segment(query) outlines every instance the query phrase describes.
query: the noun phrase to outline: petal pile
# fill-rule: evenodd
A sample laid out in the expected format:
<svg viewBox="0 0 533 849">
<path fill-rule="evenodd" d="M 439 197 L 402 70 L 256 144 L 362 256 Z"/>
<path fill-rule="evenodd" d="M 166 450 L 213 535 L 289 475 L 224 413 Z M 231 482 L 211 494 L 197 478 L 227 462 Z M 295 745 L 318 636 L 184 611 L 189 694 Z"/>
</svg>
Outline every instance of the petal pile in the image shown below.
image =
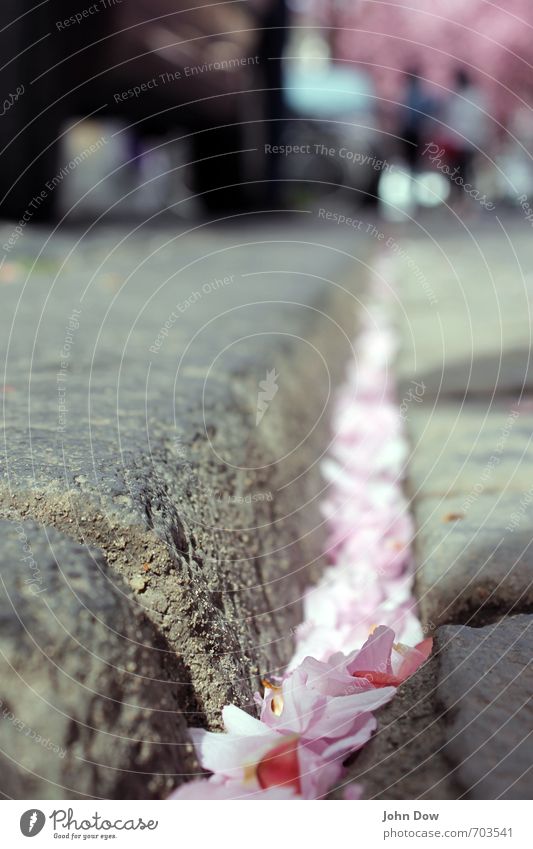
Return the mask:
<svg viewBox="0 0 533 849">
<path fill-rule="evenodd" d="M 348 652 L 361 645 L 375 623 L 389 625 L 401 641 L 411 644 L 421 641 L 422 633 L 412 592 L 413 576 L 411 545 L 414 528 L 402 487 L 402 480 L 408 453 L 408 447 L 391 377 L 395 352 L 394 335 L 380 304 L 365 312 L 365 322 L 358 340 L 354 361 L 349 368 L 348 379 L 341 392 L 333 423 L 335 439 L 328 459 L 324 465 L 324 474 L 330 486 L 322 509 L 330 530 L 327 552 L 332 563 L 317 586 L 309 589 L 304 601 L 304 620 L 297 633 L 297 648 L 290 668 L 295 668 L 308 654 L 323 660 L 336 651 Z"/>
<path fill-rule="evenodd" d="M 190 733 L 201 765 L 212 776 L 183 785 L 170 798 L 177 799 L 322 799 L 344 776 L 344 760 L 367 743 L 378 725 L 373 713 L 392 698 L 405 679 L 414 673 L 431 653 L 431 639 L 424 639 L 412 594 L 413 570 L 411 547 L 413 528 L 401 483 L 407 456 L 407 445 L 394 392 L 391 366 L 395 353 L 395 339 L 381 302 L 368 309 L 357 341 L 356 356 L 340 393 L 333 423 L 335 440 L 323 470 L 329 486 L 323 510 L 329 529 L 327 553 L 330 563 L 318 585 L 309 589 L 304 600 L 304 621 L 298 629 L 295 654 L 284 677 L 263 683 L 264 693 L 255 697 L 259 712 L 259 720 L 233 705 L 223 709 L 224 734 L 193 728 Z M 345 798 L 359 799 L 363 788 L 353 784 L 345 787 Z"/>
</svg>

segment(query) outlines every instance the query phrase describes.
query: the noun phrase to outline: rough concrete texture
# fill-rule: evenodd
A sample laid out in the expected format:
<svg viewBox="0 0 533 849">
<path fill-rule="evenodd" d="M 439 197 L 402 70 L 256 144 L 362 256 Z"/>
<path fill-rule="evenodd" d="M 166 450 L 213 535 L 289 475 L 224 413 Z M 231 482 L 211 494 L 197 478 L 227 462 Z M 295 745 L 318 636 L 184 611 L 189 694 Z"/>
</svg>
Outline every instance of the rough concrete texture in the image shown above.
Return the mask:
<svg viewBox="0 0 533 849">
<path fill-rule="evenodd" d="M 291 654 L 293 628 L 301 619 L 300 601 L 303 588 L 319 574 L 323 534 L 318 508 L 321 486 L 317 464 L 327 445 L 334 386 L 351 354 L 359 273 L 353 262 L 353 236 L 337 230 L 314 230 L 308 226 L 211 229 L 188 234 L 148 231 L 89 233 L 78 244 L 77 235 L 55 237 L 43 246 L 28 230 L 10 256 L 11 277 L 3 288 L 1 352 L 6 364 L 1 504 L 10 519 L 34 520 L 81 544 L 98 548 L 107 564 L 110 584 L 127 590 L 124 603 L 151 622 L 159 638 L 178 658 L 172 697 L 189 724 L 218 727 L 221 706 L 230 701 L 251 709 L 258 677 L 282 667 Z M 96 757 L 83 793 L 109 796 L 138 793 L 139 775 L 114 774 Z M 68 788 L 48 784 L 46 771 L 33 796 L 68 795 Z M 163 784 L 147 782 L 147 796 L 161 796 Z M 146 721 L 146 740 L 160 739 Z M 44 689 L 50 673 L 47 663 L 41 666 Z M 124 638 L 110 634 L 110 640 L 122 645 Z M 113 733 L 113 719 L 103 728 Z M 26 681 L 11 684 L 24 690 Z"/>
<path fill-rule="evenodd" d="M 533 754 L 531 693 L 533 688 L 531 661 L 533 646 L 533 616 L 517 615 L 486 627 L 443 626 L 436 633 L 434 654 L 418 673 L 401 686 L 395 699 L 378 713 L 379 724 L 378 731 L 370 744 L 361 751 L 350 768 L 348 780 L 359 780 L 365 787 L 364 797 L 380 799 L 530 799 Z"/>
<path fill-rule="evenodd" d="M 130 602 L 131 590 L 111 572 L 101 552 L 78 544 L 52 528 L 43 528 L 35 523 L 4 520 L 0 522 L 1 551 L 0 622 L 0 746 L 3 754 L 0 787 L 3 795 L 16 798 L 91 797 L 121 797 L 124 790 L 133 799 L 168 792 L 178 775 L 196 767 L 188 745 L 184 743 L 185 717 L 181 715 L 178 683 L 185 675 L 179 659 L 142 611 Z"/>
</svg>

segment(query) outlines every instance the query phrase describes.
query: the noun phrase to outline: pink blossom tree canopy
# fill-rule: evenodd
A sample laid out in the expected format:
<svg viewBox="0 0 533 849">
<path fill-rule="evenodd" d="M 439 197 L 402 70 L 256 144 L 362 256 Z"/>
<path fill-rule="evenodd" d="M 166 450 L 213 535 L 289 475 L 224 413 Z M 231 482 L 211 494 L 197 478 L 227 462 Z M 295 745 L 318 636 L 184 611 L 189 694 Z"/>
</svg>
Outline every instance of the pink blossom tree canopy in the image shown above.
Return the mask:
<svg viewBox="0 0 533 849">
<path fill-rule="evenodd" d="M 422 76 L 435 85 L 435 91 L 444 95 L 450 86 L 453 72 L 459 65 L 465 67 L 478 84 L 485 88 L 491 114 L 500 121 L 507 122 L 512 113 L 525 102 L 533 104 L 533 3 L 528 0 L 420 0 L 329 0 L 323 0 L 322 20 L 327 19 L 336 29 L 330 32 L 334 58 L 355 63 L 355 67 L 367 70 L 375 80 L 377 93 L 385 107 L 389 99 L 395 101 L 400 98 L 404 83 L 400 72 L 416 64 Z"/>
</svg>

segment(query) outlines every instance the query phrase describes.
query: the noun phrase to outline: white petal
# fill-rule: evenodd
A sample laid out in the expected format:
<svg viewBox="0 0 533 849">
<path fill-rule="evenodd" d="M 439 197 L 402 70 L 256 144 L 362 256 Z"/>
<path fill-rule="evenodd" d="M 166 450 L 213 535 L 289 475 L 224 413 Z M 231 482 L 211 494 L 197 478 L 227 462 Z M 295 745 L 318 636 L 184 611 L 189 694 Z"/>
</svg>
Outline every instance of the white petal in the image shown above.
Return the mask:
<svg viewBox="0 0 533 849">
<path fill-rule="evenodd" d="M 271 733 L 269 729 L 265 724 L 234 705 L 228 705 L 223 708 L 222 715 L 225 729 L 230 734 L 245 736 L 267 734 Z"/>
</svg>

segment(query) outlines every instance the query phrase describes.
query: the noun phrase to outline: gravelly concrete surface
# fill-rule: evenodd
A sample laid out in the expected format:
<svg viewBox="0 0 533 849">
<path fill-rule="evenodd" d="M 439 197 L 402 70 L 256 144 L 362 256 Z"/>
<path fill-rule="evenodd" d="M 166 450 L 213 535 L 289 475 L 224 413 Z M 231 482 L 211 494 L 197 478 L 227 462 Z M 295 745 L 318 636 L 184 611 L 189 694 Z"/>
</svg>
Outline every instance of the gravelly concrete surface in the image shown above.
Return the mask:
<svg viewBox="0 0 533 849">
<path fill-rule="evenodd" d="M 5 364 L 0 503 L 5 522 L 30 521 L 37 542 L 54 527 L 66 542 L 56 565 L 71 559 L 75 542 L 96 550 L 124 617 L 147 622 L 142 651 L 157 653 L 146 664 L 155 671 L 164 656 L 151 646 L 154 632 L 169 652 L 170 695 L 178 714 L 175 736 L 165 738 L 166 751 L 183 732 L 184 721 L 216 727 L 224 702 L 249 706 L 259 677 L 282 667 L 291 654 L 293 628 L 300 620 L 301 590 L 319 574 L 324 533 L 317 508 L 321 486 L 317 464 L 328 443 L 332 390 L 352 352 L 351 343 L 363 275 L 354 254 L 362 252 L 351 233 L 288 220 L 280 223 L 199 228 L 194 233 L 110 230 L 52 237 L 27 230 L 0 270 L 2 298 L 0 349 Z M 154 772 L 154 761 L 146 755 L 144 743 L 119 746 L 126 772 L 109 774 L 109 753 L 81 735 L 74 756 L 92 760 L 86 780 L 74 781 L 61 763 L 32 788 L 33 797 L 78 794 L 113 797 L 138 794 L 145 780 L 148 796 L 162 796 L 188 767 L 176 759 L 176 775 L 161 780 L 133 772 Z M 116 682 L 111 674 L 101 674 L 92 694 L 76 686 L 67 705 L 61 689 L 54 690 L 54 710 L 81 718 L 92 715 L 86 700 L 101 706 L 101 733 L 115 734 L 116 717 L 104 707 L 115 698 Z M 127 635 L 111 630 L 103 594 L 94 595 L 95 631 L 82 631 L 89 644 L 108 629 L 109 657 L 116 658 Z M 20 778 L 14 787 L 26 788 L 29 754 L 16 746 L 5 755 Z M 87 553 L 78 564 L 85 597 L 92 597 L 95 562 Z M 162 738 L 158 711 L 143 718 L 143 740 L 151 745 Z M 10 704 L 14 713 L 29 685 L 23 676 L 10 679 Z M 13 563 L 12 542 L 0 538 L 2 570 L 22 569 L 22 561 Z M 64 618 L 75 618 L 78 602 L 63 584 Z M 134 739 L 138 720 L 121 711 L 123 733 Z M 51 664 L 44 661 L 35 673 L 47 693 Z M 159 708 L 159 697 L 146 690 L 143 704 Z M 38 615 L 30 597 L 25 595 L 27 621 Z M 59 631 L 55 627 L 46 636 L 53 654 Z M 77 681 L 84 673 L 73 660 L 72 674 Z M 47 725 L 36 707 L 34 725 Z M 1 615 L 13 616 L 5 599 Z M 62 725 L 58 743 L 67 739 Z"/>
</svg>

